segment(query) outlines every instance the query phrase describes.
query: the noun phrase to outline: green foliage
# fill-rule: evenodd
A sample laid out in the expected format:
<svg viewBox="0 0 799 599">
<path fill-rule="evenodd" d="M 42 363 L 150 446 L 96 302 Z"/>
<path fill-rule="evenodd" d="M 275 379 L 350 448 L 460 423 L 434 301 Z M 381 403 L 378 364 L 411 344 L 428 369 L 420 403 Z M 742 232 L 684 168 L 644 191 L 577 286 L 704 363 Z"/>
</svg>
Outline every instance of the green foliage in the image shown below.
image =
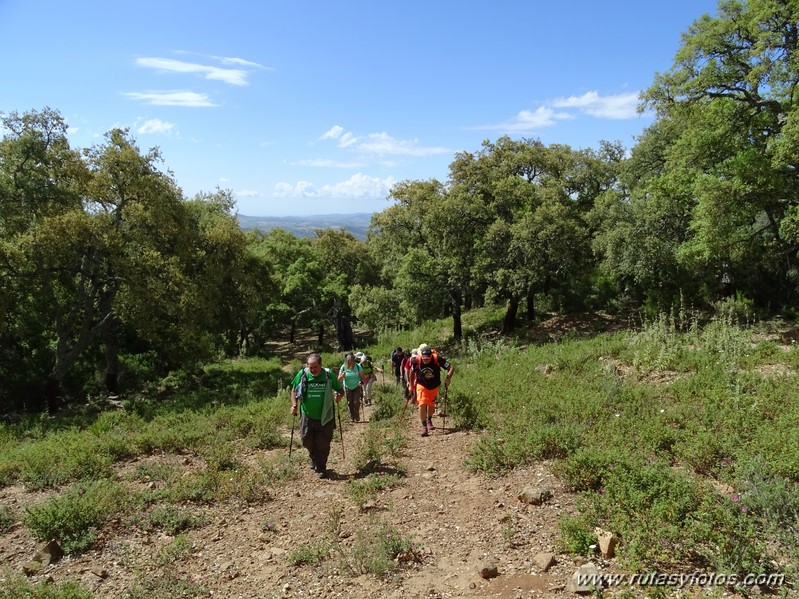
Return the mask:
<svg viewBox="0 0 799 599">
<path fill-rule="evenodd" d="M 73 582 L 55 583 L 45 580 L 37 582 L 32 582 L 19 575 L 7 572 L 0 581 L 0 599 L 91 599 L 95 596 L 88 590 Z"/>
<path fill-rule="evenodd" d="M 2 506 L 0 509 L 0 534 L 4 534 L 10 531 L 13 526 L 16 519 L 10 508 L 6 506 Z"/>
<path fill-rule="evenodd" d="M 399 485 L 402 480 L 400 476 L 396 474 L 383 471 L 378 471 L 370 474 L 363 478 L 350 480 L 348 487 L 348 493 L 350 497 L 359 509 L 363 509 L 365 504 L 376 497 L 383 490 L 392 488 Z"/>
<path fill-rule="evenodd" d="M 402 533 L 395 528 L 373 517 L 369 518 L 365 526 L 356 531 L 354 542 L 345 546 L 339 542 L 341 529 L 340 510 L 334 509 L 330 515 L 330 534 L 333 540 L 331 550 L 337 557 L 341 569 L 353 576 L 368 574 L 383 576 L 398 568 L 422 561 L 421 546 L 412 538 Z"/>
<path fill-rule="evenodd" d="M 185 579 L 172 570 L 168 568 L 165 573 L 154 576 L 150 573 L 140 578 L 129 592 L 125 595 L 125 599 L 166 599 L 202 597 L 208 597 L 212 595 L 199 580 Z"/>
<path fill-rule="evenodd" d="M 458 391 L 447 392 L 446 403 L 446 413 L 455 428 L 470 430 L 478 430 L 484 426 L 482 416 L 471 395 Z"/>
<path fill-rule="evenodd" d="M 168 505 L 154 508 L 147 511 L 138 511 L 130 516 L 129 523 L 135 529 L 144 532 L 149 532 L 157 529 L 163 531 L 172 536 L 189 529 L 201 526 L 204 521 L 203 517 L 176 506 Z"/>
<path fill-rule="evenodd" d="M 560 543 L 563 550 L 572 554 L 586 556 L 590 555 L 590 546 L 596 543 L 596 536 L 591 525 L 582 518 L 578 517 L 563 516 L 558 522 L 559 529 L 561 534 L 560 539 Z"/>
<path fill-rule="evenodd" d="M 121 485 L 106 481 L 81 484 L 71 487 L 61 495 L 27 508 L 24 523 L 34 537 L 42 541 L 58 539 L 65 553 L 79 553 L 89 548 L 96 538 L 96 532 L 110 517 L 124 509 L 129 499 L 128 493 Z"/>
<path fill-rule="evenodd" d="M 179 534 L 167 545 L 160 550 L 160 560 L 162 565 L 166 565 L 178 561 L 192 552 L 193 545 L 190 539 L 185 535 Z"/>
<path fill-rule="evenodd" d="M 330 543 L 323 539 L 318 539 L 302 545 L 296 549 L 289 552 L 286 556 L 286 560 L 289 565 L 296 566 L 306 565 L 315 566 L 319 565 L 330 556 Z"/>
<path fill-rule="evenodd" d="M 352 462 L 358 472 L 368 472 L 376 470 L 388 464 L 389 460 L 397 458 L 400 452 L 406 443 L 404 428 L 395 420 L 390 421 L 370 422 L 368 429 L 359 439 Z"/>
</svg>

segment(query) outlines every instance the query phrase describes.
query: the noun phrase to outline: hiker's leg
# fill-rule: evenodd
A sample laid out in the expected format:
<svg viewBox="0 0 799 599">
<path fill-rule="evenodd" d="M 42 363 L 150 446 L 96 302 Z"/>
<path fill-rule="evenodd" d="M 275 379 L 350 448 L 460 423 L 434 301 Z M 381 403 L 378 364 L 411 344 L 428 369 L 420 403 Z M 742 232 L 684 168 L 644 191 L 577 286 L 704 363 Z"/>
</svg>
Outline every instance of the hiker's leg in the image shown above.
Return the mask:
<svg viewBox="0 0 799 599">
<path fill-rule="evenodd" d="M 350 418 L 352 422 L 358 421 L 358 407 L 357 402 L 359 401 L 356 394 L 357 392 L 357 387 L 356 389 L 348 390 L 346 391 L 348 407 Z"/>
<path fill-rule="evenodd" d="M 364 387 L 364 400 L 366 405 L 371 405 L 372 399 L 372 385 L 375 379 L 374 376 L 370 376 L 367 382 Z"/>
<path fill-rule="evenodd" d="M 319 424 L 316 434 L 316 463 L 318 472 L 324 472 L 327 467 L 327 463 L 330 452 L 335 429 L 335 418 L 325 425 Z"/>
<path fill-rule="evenodd" d="M 303 412 L 300 419 L 300 436 L 302 444 L 308 452 L 312 470 L 316 470 L 317 465 L 315 453 L 316 444 L 315 443 L 315 433 L 312 429 L 311 422 Z"/>
<path fill-rule="evenodd" d="M 360 385 L 353 390 L 354 401 L 353 399 L 354 409 L 355 421 L 360 421 L 360 411 L 362 395 L 362 388 Z"/>
</svg>

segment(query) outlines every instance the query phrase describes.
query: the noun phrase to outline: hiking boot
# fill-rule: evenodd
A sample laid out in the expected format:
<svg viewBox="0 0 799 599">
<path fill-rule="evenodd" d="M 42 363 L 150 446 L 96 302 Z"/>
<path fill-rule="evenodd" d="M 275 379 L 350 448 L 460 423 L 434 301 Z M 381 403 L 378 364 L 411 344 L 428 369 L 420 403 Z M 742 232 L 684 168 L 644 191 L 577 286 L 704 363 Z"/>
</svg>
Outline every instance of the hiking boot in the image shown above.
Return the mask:
<svg viewBox="0 0 799 599">
<path fill-rule="evenodd" d="M 430 430 L 434 430 L 435 428 L 432 421 L 431 417 L 428 417 L 427 420 L 427 429 Z"/>
<path fill-rule="evenodd" d="M 315 462 L 314 463 L 313 459 L 309 459 L 308 464 L 310 469 L 316 471 L 317 469 Z"/>
<path fill-rule="evenodd" d="M 422 425 L 421 429 L 421 433 L 420 436 L 423 437 L 427 437 L 428 435 L 428 429 L 426 425 Z"/>
</svg>

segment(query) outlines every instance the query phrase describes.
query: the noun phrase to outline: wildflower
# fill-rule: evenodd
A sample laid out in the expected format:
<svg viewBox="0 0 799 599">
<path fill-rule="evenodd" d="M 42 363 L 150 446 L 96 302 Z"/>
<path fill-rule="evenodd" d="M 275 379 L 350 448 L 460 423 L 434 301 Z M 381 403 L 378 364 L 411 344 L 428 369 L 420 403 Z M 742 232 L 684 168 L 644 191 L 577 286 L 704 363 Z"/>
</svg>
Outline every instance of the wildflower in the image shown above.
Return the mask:
<svg viewBox="0 0 799 599">
<path fill-rule="evenodd" d="M 607 490 L 603 487 L 601 488 L 600 489 L 600 494 L 604 494 L 606 491 Z"/>
<path fill-rule="evenodd" d="M 739 496 L 734 494 L 731 498 L 732 502 L 736 503 L 740 501 L 740 500 Z"/>
<path fill-rule="evenodd" d="M 746 507 L 742 507 L 741 510 L 742 513 L 746 513 L 747 512 L 747 508 Z"/>
<path fill-rule="evenodd" d="M 390 539 L 391 537 L 391 533 L 387 533 L 386 536 L 387 539 Z"/>
</svg>

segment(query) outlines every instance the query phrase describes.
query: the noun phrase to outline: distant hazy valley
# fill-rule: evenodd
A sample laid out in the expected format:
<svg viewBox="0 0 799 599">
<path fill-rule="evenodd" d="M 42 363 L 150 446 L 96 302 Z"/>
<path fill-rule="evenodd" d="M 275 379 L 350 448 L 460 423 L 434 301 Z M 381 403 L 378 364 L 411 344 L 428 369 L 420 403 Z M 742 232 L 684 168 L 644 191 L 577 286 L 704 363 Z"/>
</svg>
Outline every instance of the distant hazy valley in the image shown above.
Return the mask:
<svg viewBox="0 0 799 599">
<path fill-rule="evenodd" d="M 246 230 L 255 229 L 266 232 L 274 228 L 281 228 L 293 234 L 297 237 L 312 237 L 315 229 L 341 228 L 351 233 L 360 240 L 364 240 L 373 213 L 357 213 L 355 214 L 336 214 L 280 217 L 238 215 L 238 220 L 242 229 Z"/>
</svg>

